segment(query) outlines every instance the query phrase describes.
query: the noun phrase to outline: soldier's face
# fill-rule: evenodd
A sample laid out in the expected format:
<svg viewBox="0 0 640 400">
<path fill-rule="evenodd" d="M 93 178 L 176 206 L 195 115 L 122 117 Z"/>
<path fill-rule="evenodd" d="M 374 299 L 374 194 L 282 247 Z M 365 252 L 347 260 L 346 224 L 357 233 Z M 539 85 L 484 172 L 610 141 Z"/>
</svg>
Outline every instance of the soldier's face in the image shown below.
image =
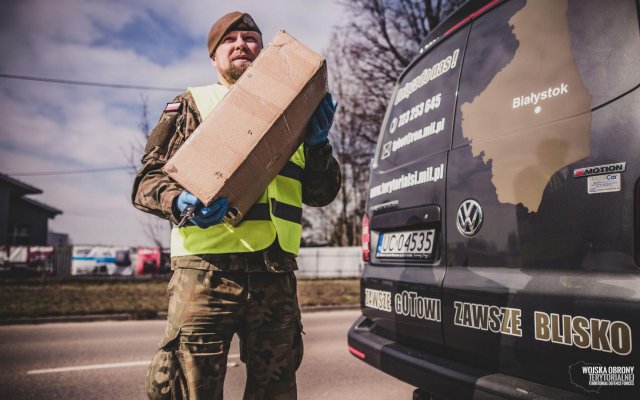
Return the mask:
<svg viewBox="0 0 640 400">
<path fill-rule="evenodd" d="M 232 84 L 236 82 L 256 58 L 262 49 L 262 39 L 259 33 L 251 31 L 232 31 L 225 35 L 216 49 L 212 58 L 212 61 L 218 72 L 223 83 Z"/>
</svg>

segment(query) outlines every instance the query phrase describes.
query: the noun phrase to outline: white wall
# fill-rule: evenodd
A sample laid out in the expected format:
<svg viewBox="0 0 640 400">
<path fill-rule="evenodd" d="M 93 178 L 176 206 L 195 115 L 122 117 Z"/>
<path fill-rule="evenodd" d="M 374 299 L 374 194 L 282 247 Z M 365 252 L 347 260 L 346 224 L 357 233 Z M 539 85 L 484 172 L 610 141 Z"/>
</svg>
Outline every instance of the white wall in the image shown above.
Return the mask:
<svg viewBox="0 0 640 400">
<path fill-rule="evenodd" d="M 362 270 L 362 251 L 360 247 L 313 247 L 309 248 L 301 248 L 297 258 L 299 270 L 295 273 L 298 278 L 308 278 L 312 279 L 321 278 L 359 278 Z"/>
</svg>

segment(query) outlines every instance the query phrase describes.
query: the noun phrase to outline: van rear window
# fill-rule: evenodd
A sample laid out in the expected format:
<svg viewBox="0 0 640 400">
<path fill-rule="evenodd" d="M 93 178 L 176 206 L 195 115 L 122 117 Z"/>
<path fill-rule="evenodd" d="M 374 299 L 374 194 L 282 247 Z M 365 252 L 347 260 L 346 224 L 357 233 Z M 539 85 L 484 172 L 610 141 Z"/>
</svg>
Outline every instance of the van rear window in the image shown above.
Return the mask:
<svg viewBox="0 0 640 400">
<path fill-rule="evenodd" d="M 374 168 L 385 170 L 446 150 L 450 147 L 457 86 L 468 28 L 464 28 L 433 49 L 415 63 L 399 82 L 389 106 L 387 117 L 378 141 L 379 145 L 374 164 Z"/>
</svg>

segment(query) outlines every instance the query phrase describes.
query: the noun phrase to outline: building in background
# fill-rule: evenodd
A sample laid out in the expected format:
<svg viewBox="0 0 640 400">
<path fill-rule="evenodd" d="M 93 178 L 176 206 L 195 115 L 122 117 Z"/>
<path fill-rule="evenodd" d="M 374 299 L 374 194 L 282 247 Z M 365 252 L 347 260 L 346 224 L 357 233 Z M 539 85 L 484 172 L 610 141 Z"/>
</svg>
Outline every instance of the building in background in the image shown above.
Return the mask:
<svg viewBox="0 0 640 400">
<path fill-rule="evenodd" d="M 67 245 L 71 244 L 71 242 L 69 238 L 69 235 L 65 233 L 60 233 L 49 231 L 48 233 L 48 237 L 47 241 L 48 245 L 55 246 Z"/>
<path fill-rule="evenodd" d="M 0 245 L 48 245 L 48 220 L 63 212 L 62 211 L 27 197 L 29 195 L 41 194 L 43 191 L 9 176 L 0 173 Z"/>
</svg>

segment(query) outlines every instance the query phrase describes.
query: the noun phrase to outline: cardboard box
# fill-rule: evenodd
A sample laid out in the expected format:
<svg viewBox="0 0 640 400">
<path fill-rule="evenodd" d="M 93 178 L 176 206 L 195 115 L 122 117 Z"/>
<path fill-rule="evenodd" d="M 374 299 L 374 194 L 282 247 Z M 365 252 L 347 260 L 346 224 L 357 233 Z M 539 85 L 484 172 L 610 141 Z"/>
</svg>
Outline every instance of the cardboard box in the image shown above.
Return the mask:
<svg viewBox="0 0 640 400">
<path fill-rule="evenodd" d="M 199 198 L 207 206 L 220 197 L 228 197 L 230 207 L 234 207 L 243 215 L 257 200 L 270 182 L 280 171 L 306 137 L 306 126 L 312 114 L 328 90 L 326 66 L 324 58 L 310 50 L 284 31 L 280 31 L 262 51 L 259 56 L 191 136 L 165 165 L 164 171 L 182 186 Z"/>
</svg>

